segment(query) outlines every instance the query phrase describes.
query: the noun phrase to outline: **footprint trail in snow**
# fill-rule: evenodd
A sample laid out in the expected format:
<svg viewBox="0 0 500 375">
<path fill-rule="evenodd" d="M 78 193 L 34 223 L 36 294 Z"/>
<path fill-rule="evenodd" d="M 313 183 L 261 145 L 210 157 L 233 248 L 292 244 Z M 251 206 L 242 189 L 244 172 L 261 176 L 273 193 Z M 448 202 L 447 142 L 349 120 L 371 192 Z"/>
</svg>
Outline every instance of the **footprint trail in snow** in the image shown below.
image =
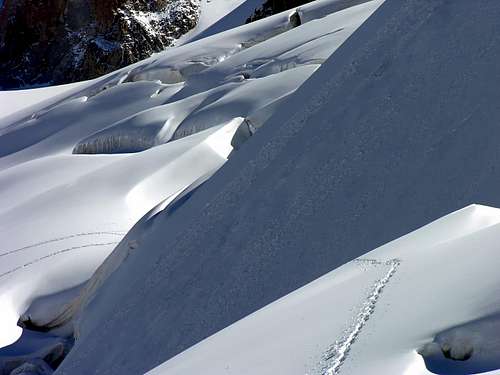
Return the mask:
<svg viewBox="0 0 500 375">
<path fill-rule="evenodd" d="M 362 305 L 353 323 L 345 332 L 344 336 L 330 347 L 326 351 L 323 355 L 320 366 L 320 375 L 336 375 L 340 374 L 341 367 L 348 355 L 352 347 L 364 326 L 374 312 L 377 303 L 384 289 L 396 272 L 401 260 L 394 259 L 384 262 L 371 259 L 358 259 L 354 262 L 367 264 L 373 266 L 382 265 L 389 266 L 388 270 L 382 278 L 376 281 L 372 288 L 370 293 Z"/>
</svg>

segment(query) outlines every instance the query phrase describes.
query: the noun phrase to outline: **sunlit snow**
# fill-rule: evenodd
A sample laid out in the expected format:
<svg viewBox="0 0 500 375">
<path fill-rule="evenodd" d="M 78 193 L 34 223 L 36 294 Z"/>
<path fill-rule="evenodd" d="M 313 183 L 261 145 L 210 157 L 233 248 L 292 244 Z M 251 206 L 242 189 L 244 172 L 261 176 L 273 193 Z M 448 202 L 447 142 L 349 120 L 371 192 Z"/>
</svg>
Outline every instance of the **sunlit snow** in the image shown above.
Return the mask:
<svg viewBox="0 0 500 375">
<path fill-rule="evenodd" d="M 199 24 L 162 53 L 99 78 L 64 86 L 0 93 L 0 373 L 77 374 L 99 373 L 312 375 L 377 374 L 500 374 L 500 284 L 497 261 L 500 217 L 498 189 L 498 79 L 500 7 L 496 1 L 372 0 L 318 0 L 249 24 L 243 22 L 262 0 L 201 0 Z M 131 15 L 152 29 L 155 20 L 139 13 Z"/>
</svg>

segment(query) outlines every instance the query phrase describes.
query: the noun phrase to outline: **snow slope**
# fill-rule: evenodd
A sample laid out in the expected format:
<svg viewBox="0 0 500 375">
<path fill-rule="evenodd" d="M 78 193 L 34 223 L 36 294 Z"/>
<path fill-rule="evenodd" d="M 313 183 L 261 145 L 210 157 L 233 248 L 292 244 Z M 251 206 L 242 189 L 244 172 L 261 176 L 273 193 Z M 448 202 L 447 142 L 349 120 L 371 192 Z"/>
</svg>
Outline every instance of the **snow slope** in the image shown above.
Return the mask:
<svg viewBox="0 0 500 375">
<path fill-rule="evenodd" d="M 0 269 L 0 347 L 15 343 L 0 353 L 1 360 L 27 351 L 22 348 L 45 345 L 46 337 L 33 336 L 16 325 L 19 318 L 24 325 L 44 330 L 57 315 L 82 290 L 86 291 L 88 279 L 137 221 L 158 204 L 162 207 L 207 179 L 225 163 L 230 153 L 259 128 L 288 98 L 381 4 L 381 0 L 371 1 L 358 5 L 359 1 L 323 0 L 300 8 L 303 24 L 299 27 L 289 19 L 294 10 L 173 48 L 133 65 L 94 80 L 76 84 L 67 89 L 59 87 L 25 93 L 11 92 L 16 103 L 22 95 L 37 97 L 37 102 L 0 119 Z M 68 327 L 56 327 L 63 335 L 72 334 L 71 321 Z M 51 340 L 49 346 L 38 349 L 45 351 L 54 346 Z M 128 239 L 122 243 L 130 248 Z"/>
<path fill-rule="evenodd" d="M 7 117 L 21 110 L 47 100 L 56 96 L 65 94 L 70 90 L 83 84 L 80 82 L 71 84 L 33 89 L 28 90 L 6 91 L 0 91 L 0 118 Z"/>
<path fill-rule="evenodd" d="M 48 157 L 5 170 L 0 177 L 0 183 L 2 187 L 1 206 L 3 249 L 1 255 L 0 276 L 3 280 L 0 287 L 2 298 L 11 303 L 15 313 L 2 308 L 2 325 L 15 327 L 15 322 L 19 316 L 37 296 L 44 296 L 74 287 L 86 281 L 139 217 L 160 201 L 175 194 L 196 179 L 218 169 L 225 161 L 231 149 L 230 141 L 240 122 L 234 121 L 183 139 L 177 142 L 125 157 L 93 157 L 64 155 Z M 6 334 L 4 329 L 2 339 L 4 344 L 17 338 Z M 15 321 L 6 318 L 8 313 Z M 110 186 L 110 178 L 116 185 Z M 50 220 L 50 225 L 45 225 L 46 220 Z M 124 173 L 130 169 L 134 173 Z"/>
<path fill-rule="evenodd" d="M 263 0 L 202 0 L 200 3 L 200 16 L 196 26 L 187 33 L 179 38 L 175 43 L 177 46 L 218 33 L 237 27 L 245 23 L 246 18 L 253 12 L 253 10 L 262 4 Z"/>
<path fill-rule="evenodd" d="M 467 361 L 453 361 L 444 357 L 438 348 L 435 358 L 439 365 L 437 373 L 471 374 L 500 368 L 498 353 L 500 346 L 497 338 L 484 339 L 489 330 L 498 328 L 500 279 L 494 259 L 498 259 L 497 241 L 500 235 L 500 210 L 481 206 L 469 206 L 368 253 L 344 265 L 223 330 L 153 370 L 149 374 L 303 374 L 317 375 L 350 374 L 431 374 L 417 352 L 438 334 L 465 322 L 474 322 L 493 316 L 496 320 L 485 329 L 463 331 L 461 340 L 447 337 L 447 343 L 458 351 L 466 342 L 473 348 L 472 358 Z M 500 370 L 491 373 L 500 374 Z"/>
<path fill-rule="evenodd" d="M 172 214 L 156 214 L 144 227 L 131 233 L 126 242 L 137 239 L 137 247 L 107 279 L 80 315 L 76 344 L 57 372 L 63 374 L 144 372 L 253 312 L 376 247 L 413 230 L 445 214 L 475 202 L 500 207 L 498 165 L 500 157 L 497 144 L 500 109 L 497 104 L 497 88 L 500 81 L 499 3 L 495 1 L 465 1 L 406 0 L 385 2 L 286 102 L 279 106 L 263 128 L 242 147 L 217 174 L 182 202 Z M 467 309 L 469 297 L 486 285 L 473 272 L 467 278 L 475 281 L 456 298 L 464 310 L 437 319 L 428 329 L 439 330 L 485 315 L 498 308 L 493 297 L 489 308 L 481 295 L 474 311 Z M 469 264 L 484 266 L 485 280 L 493 281 L 492 264 L 480 258 L 493 254 L 492 239 L 482 249 L 476 240 L 457 246 L 459 256 L 440 266 L 456 278 Z M 401 275 L 421 274 L 431 260 L 424 256 L 408 266 L 402 262 L 391 276 L 387 267 L 365 274 L 366 283 L 391 277 L 377 304 L 387 296 Z M 428 300 L 437 303 L 445 291 L 454 291 L 452 284 L 442 290 L 431 287 L 442 282 L 439 265 L 425 282 Z M 414 337 L 400 341 L 412 346 L 401 347 L 402 356 L 411 356 L 417 362 Z M 365 356 L 352 357 L 361 368 L 384 345 L 377 346 Z M 387 320 L 380 335 L 403 329 Z M 423 346 L 433 333 L 421 327 L 419 337 Z M 454 248 L 441 251 L 448 260 Z M 124 252 L 126 241 L 116 251 Z M 319 344 L 317 354 L 327 349 Z M 333 344 L 338 336 L 329 338 Z"/>
</svg>

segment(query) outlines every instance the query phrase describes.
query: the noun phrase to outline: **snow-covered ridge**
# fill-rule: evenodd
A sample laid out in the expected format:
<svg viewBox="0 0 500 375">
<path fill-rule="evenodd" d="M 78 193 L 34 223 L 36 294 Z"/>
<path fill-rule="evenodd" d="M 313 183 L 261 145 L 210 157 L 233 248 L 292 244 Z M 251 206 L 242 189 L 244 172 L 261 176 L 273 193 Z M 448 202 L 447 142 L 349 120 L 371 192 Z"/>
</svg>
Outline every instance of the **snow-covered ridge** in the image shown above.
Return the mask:
<svg viewBox="0 0 500 375">
<path fill-rule="evenodd" d="M 192 373 L 219 374 L 225 371 L 237 374 L 296 374 L 323 375 L 346 374 L 431 374 L 423 360 L 429 361 L 431 371 L 442 374 L 458 374 L 481 373 L 500 368 L 497 354 L 500 346 L 488 331 L 497 327 L 500 299 L 492 294 L 488 286 L 499 285 L 499 278 L 491 259 L 497 258 L 496 243 L 500 235 L 500 210 L 474 205 L 453 213 L 399 239 L 372 251 L 269 305 L 203 341 L 149 372 L 149 374 L 181 374 Z M 464 350 L 472 352 L 472 357 L 465 361 L 452 361 L 446 351 L 457 354 Z M 474 299 L 465 304 L 463 298 L 464 293 Z M 471 255 L 471 249 L 477 249 L 478 244 L 482 249 Z M 457 260 L 450 263 L 450 256 Z M 422 352 L 424 359 L 416 353 Z"/>
<path fill-rule="evenodd" d="M 178 208 L 196 187 L 215 173 L 242 143 L 257 131 L 290 96 L 381 4 L 379 0 L 352 7 L 337 5 L 337 0 L 324 0 L 300 9 L 301 26 L 295 22 L 299 12 L 295 10 L 170 49 L 153 57 L 100 78 L 63 88 L 43 89 L 33 92 L 33 104 L 0 119 L 0 235 L 3 241 L 0 251 L 0 346 L 6 346 L 1 362 L 8 368 L 19 367 L 31 357 L 33 368 L 43 369 L 45 365 L 55 366 L 66 354 L 73 340 L 64 341 L 63 350 L 56 360 L 48 359 L 60 342 L 45 346 L 45 336 L 32 332 L 39 329 L 62 337 L 78 335 L 80 327 L 76 323 L 103 283 L 141 242 L 135 239 L 120 242 L 122 238 L 145 213 L 162 209 L 171 201 Z M 102 263 L 119 242 L 126 252 Z M 27 347 L 21 356 L 12 355 Z M 102 264 L 101 268 L 88 283 L 93 273 Z"/>
</svg>

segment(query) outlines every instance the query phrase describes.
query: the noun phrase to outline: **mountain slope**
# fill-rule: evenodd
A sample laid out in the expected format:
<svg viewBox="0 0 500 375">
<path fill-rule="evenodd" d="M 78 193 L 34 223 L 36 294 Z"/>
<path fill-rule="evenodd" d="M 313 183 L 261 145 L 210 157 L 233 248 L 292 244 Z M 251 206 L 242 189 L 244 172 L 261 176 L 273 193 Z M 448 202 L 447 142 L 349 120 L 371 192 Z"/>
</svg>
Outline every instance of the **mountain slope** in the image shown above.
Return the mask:
<svg viewBox="0 0 500 375">
<path fill-rule="evenodd" d="M 387 2 L 267 121 L 267 125 L 235 154 L 228 164 L 170 215 L 156 215 L 142 230 L 135 231 L 126 240 L 137 240 L 138 246 L 102 286 L 81 317 L 77 343 L 58 371 L 62 373 L 116 373 L 145 371 L 250 313 L 375 247 L 412 230 L 446 213 L 475 202 L 499 206 L 498 187 L 500 176 L 497 166 L 500 156 L 496 142 L 500 112 L 497 99 L 497 88 L 500 81 L 499 3 L 491 0 L 476 2 L 465 1 L 406 0 Z M 115 251 L 126 251 L 124 241 Z"/>
<path fill-rule="evenodd" d="M 17 104 L 23 97 L 32 103 L 0 119 L 0 236 L 3 240 L 0 256 L 0 371 L 8 372 L 23 365 L 39 367 L 41 373 L 48 366 L 56 367 L 72 345 L 76 318 L 102 281 L 115 266 L 107 261 L 89 283 L 89 278 L 137 221 L 150 210 L 159 211 L 171 201 L 180 206 L 188 193 L 205 181 L 237 151 L 291 95 L 378 7 L 383 1 L 353 2 L 323 0 L 300 8 L 300 14 L 294 10 L 172 48 L 150 58 L 93 80 L 80 82 L 71 86 L 3 93 L 9 101 L 0 101 L 2 110 L 12 100 Z M 136 242 L 126 240 L 126 253 L 118 253 L 118 259 L 128 258 L 128 252 L 136 248 Z"/>
</svg>

